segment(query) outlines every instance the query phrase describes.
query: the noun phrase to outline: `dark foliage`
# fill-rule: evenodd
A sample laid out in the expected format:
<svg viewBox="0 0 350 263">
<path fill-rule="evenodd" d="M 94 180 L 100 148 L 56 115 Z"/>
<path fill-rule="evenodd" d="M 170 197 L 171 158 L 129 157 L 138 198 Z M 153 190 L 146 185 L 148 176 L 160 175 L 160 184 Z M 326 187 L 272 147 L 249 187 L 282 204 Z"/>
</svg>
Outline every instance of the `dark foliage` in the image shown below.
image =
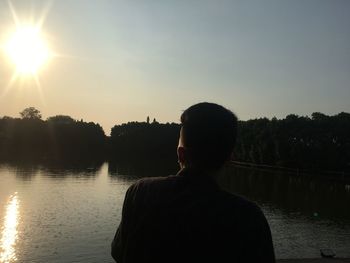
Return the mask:
<svg viewBox="0 0 350 263">
<path fill-rule="evenodd" d="M 39 118 L 40 112 L 35 110 L 35 117 L 23 117 L 22 119 L 6 117 L 0 118 L 0 160 L 8 159 L 21 160 L 30 159 L 53 160 L 77 160 L 96 159 L 123 160 L 133 161 L 142 159 L 151 161 L 156 159 L 177 160 L 176 151 L 179 135 L 180 125 L 173 123 L 162 124 L 155 121 L 151 122 L 132 122 L 114 126 L 110 137 L 106 137 L 100 125 L 90 122 L 77 121 L 68 116 L 60 115 L 51 117 L 44 121 Z M 237 142 L 235 150 L 235 160 L 253 163 L 304 169 L 318 171 L 350 171 L 350 114 L 342 112 L 331 117 L 321 113 L 312 113 L 311 118 L 294 115 L 289 115 L 284 119 L 279 120 L 275 118 L 270 119 L 264 118 L 245 121 L 239 121 Z"/>
<path fill-rule="evenodd" d="M 41 115 L 40 111 L 33 107 L 31 107 L 24 109 L 21 113 L 20 111 L 20 116 L 24 119 L 41 119 L 42 116 Z"/>
<path fill-rule="evenodd" d="M 37 160 L 59 160 L 72 159 L 77 160 L 91 158 L 104 158 L 105 139 L 105 135 L 101 126 L 92 122 L 86 123 L 87 122 L 76 121 L 69 117 L 61 118 L 61 116 L 52 117 L 45 121 L 38 118 L 25 118 L 21 119 L 5 117 L 0 120 L 0 158 L 9 160 L 13 159 L 20 160 L 36 159 Z"/>
<path fill-rule="evenodd" d="M 238 141 L 235 151 L 235 156 L 238 160 L 247 162 L 292 167 L 311 170 L 325 170 L 346 171 L 350 171 L 350 114 L 343 112 L 333 116 L 328 116 L 321 113 L 313 113 L 311 118 L 294 115 L 288 115 L 285 119 L 279 120 L 275 118 L 270 120 L 265 118 L 246 121 L 239 122 Z"/>
<path fill-rule="evenodd" d="M 178 144 L 178 140 L 180 128 L 180 124 L 171 123 L 161 124 L 155 121 L 154 120 L 151 124 L 146 122 L 130 122 L 126 124 L 118 125 L 114 126 L 111 131 L 111 136 L 109 141 L 110 153 L 111 158 L 123 159 L 121 158 L 134 159 L 145 158 L 149 159 L 162 157 L 163 158 L 174 158 L 176 161 L 176 149 Z"/>
</svg>

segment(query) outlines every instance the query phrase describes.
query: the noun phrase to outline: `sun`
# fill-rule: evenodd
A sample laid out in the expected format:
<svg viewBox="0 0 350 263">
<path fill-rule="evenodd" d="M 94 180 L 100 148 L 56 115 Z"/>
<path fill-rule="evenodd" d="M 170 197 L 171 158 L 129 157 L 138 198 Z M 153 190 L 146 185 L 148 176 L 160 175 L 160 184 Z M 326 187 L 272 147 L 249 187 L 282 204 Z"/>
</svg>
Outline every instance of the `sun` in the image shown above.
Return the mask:
<svg viewBox="0 0 350 263">
<path fill-rule="evenodd" d="M 5 46 L 5 51 L 10 61 L 15 65 L 17 74 L 28 75 L 26 74 L 35 75 L 51 57 L 51 53 L 48 45 L 46 40 L 41 32 L 40 28 L 34 26 L 28 25 L 24 25 L 26 26 L 17 27 L 15 31 L 11 34 Z"/>
</svg>

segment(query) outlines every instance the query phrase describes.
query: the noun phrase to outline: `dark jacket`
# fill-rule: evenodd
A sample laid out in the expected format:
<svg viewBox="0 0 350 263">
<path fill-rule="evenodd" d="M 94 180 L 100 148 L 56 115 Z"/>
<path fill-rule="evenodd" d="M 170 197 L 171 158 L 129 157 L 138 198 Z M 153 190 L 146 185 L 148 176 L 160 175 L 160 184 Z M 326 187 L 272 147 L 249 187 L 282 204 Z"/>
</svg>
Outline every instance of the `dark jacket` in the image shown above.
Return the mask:
<svg viewBox="0 0 350 263">
<path fill-rule="evenodd" d="M 275 262 L 273 245 L 269 226 L 263 213 L 257 205 L 241 197 L 231 194 L 220 189 L 212 178 L 188 169 L 183 169 L 175 176 L 143 179 L 132 185 L 127 191 L 124 202 L 121 222 L 112 243 L 112 256 L 119 263 L 141 263 L 198 262 Z"/>
</svg>

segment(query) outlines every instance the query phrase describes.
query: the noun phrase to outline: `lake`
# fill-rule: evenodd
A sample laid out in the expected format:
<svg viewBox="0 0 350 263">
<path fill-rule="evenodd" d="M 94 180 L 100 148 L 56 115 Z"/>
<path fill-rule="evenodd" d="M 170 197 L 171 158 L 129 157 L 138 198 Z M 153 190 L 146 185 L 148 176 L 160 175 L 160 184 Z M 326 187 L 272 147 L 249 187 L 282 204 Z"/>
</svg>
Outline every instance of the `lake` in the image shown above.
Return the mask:
<svg viewBox="0 0 350 263">
<path fill-rule="evenodd" d="M 0 262 L 114 262 L 110 256 L 110 244 L 120 220 L 124 194 L 131 183 L 144 176 L 157 176 L 177 173 L 176 163 L 143 161 L 132 163 L 89 163 L 77 165 L 57 164 L 53 165 L 13 164 L 0 164 Z M 276 172 L 268 172 L 230 166 L 220 175 L 219 181 L 223 188 L 253 200 L 261 206 L 270 224 L 277 258 L 304 258 L 319 257 L 319 248 L 332 248 L 339 257 L 350 257 L 350 185 L 314 177 L 298 176 Z"/>
</svg>

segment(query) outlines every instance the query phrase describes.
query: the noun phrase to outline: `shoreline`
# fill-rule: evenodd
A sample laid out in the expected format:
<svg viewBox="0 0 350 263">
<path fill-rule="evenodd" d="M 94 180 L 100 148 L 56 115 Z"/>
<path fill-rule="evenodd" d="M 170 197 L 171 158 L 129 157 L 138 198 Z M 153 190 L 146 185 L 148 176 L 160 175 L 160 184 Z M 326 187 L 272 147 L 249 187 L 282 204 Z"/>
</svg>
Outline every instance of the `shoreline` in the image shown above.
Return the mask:
<svg viewBox="0 0 350 263">
<path fill-rule="evenodd" d="M 260 164 L 244 162 L 235 161 L 231 161 L 230 164 L 234 166 L 264 171 L 279 172 L 287 173 L 292 175 L 301 177 L 304 176 L 312 177 L 316 176 L 319 178 L 321 178 L 329 180 L 334 180 L 345 183 L 349 183 L 350 181 L 350 173 L 337 171 L 307 170 L 303 169 L 286 167 L 269 165 Z"/>
</svg>

